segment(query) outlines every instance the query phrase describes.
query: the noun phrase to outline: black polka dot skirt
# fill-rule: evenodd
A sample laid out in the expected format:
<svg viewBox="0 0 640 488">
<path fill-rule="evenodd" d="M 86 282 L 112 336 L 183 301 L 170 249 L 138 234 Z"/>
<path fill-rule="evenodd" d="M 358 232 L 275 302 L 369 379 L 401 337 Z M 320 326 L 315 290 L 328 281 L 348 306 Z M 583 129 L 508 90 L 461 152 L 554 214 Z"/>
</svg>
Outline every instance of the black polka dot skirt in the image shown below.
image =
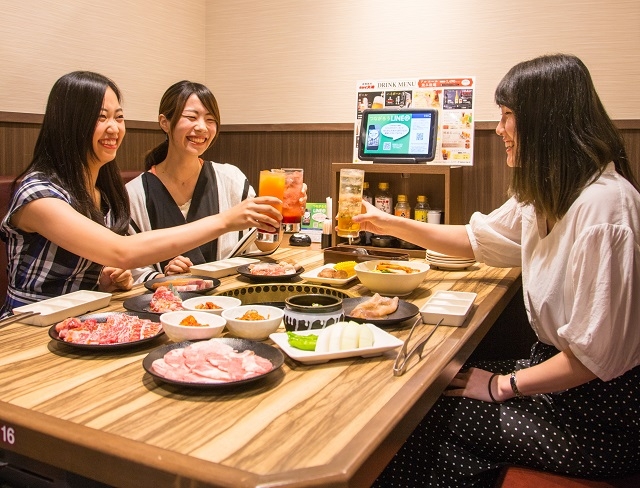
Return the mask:
<svg viewBox="0 0 640 488">
<path fill-rule="evenodd" d="M 555 393 L 514 399 L 498 404 L 460 397 L 441 397 L 372 486 L 380 487 L 493 487 L 501 468 L 508 465 L 516 465 L 590 479 L 618 478 L 640 471 L 640 366 L 606 383 L 597 379 L 573 389 Z M 537 342 L 528 361 L 484 361 L 466 365 L 504 374 L 539 363 L 558 353 L 556 348 Z"/>
</svg>

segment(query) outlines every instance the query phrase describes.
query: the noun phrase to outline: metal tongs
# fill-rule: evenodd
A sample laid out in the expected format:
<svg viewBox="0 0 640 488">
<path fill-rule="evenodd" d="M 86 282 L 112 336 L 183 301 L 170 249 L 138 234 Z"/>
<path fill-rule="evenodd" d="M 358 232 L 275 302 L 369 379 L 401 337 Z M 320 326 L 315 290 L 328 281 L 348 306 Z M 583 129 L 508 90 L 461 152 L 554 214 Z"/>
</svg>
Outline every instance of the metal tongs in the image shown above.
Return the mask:
<svg viewBox="0 0 640 488">
<path fill-rule="evenodd" d="M 426 343 L 435 332 L 444 319 L 445 318 L 440 319 L 440 320 L 426 337 L 421 340 L 407 353 L 408 344 L 418 323 L 422 322 L 422 318 L 420 315 L 415 321 L 408 336 L 398 354 L 394 363 L 393 370 L 394 376 L 401 376 L 405 371 L 409 360 L 416 354 L 418 354 L 420 359 L 422 359 L 423 350 Z"/>
</svg>

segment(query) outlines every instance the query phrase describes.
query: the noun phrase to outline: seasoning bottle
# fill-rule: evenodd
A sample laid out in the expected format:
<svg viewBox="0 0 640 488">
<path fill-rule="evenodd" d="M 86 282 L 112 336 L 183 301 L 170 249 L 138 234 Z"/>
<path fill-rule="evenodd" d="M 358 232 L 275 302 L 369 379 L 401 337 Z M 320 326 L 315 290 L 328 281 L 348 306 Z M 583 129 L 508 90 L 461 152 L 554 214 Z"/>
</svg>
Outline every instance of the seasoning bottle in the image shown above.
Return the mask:
<svg viewBox="0 0 640 488">
<path fill-rule="evenodd" d="M 388 213 L 392 213 L 393 205 L 393 200 L 391 194 L 389 190 L 389 183 L 385 182 L 380 182 L 378 185 L 378 190 L 374 198 L 374 205 L 379 209 L 383 211 Z"/>
<path fill-rule="evenodd" d="M 371 204 L 373 204 L 373 198 L 369 189 L 369 182 L 364 181 L 363 186 L 363 194 L 362 199 L 366 201 Z"/>
<path fill-rule="evenodd" d="M 427 213 L 430 208 L 426 196 L 422 195 L 417 195 L 417 201 L 416 205 L 414 209 L 414 220 L 423 222 L 427 222 Z"/>
<path fill-rule="evenodd" d="M 395 216 L 403 217 L 406 218 L 410 218 L 410 212 L 411 208 L 407 200 L 407 196 L 403 194 L 399 194 L 397 198 L 397 202 L 395 206 L 394 212 Z"/>
</svg>

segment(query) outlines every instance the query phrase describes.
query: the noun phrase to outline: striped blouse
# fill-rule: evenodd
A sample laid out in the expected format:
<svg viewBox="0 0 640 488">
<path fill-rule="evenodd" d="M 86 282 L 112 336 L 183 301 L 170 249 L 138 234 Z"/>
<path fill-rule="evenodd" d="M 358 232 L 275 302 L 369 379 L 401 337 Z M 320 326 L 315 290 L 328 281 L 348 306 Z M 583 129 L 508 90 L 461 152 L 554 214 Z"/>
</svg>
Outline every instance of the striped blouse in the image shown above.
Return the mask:
<svg viewBox="0 0 640 488">
<path fill-rule="evenodd" d="M 24 232 L 11 225 L 10 219 L 14 213 L 28 203 L 41 198 L 57 198 L 71 204 L 71 198 L 68 192 L 48 179 L 41 173 L 30 173 L 23 178 L 12 198 L 8 211 L 0 223 L 0 238 L 7 243 L 8 263 L 8 287 L 6 300 L 0 312 L 0 318 L 10 314 L 13 308 L 79 290 L 97 290 L 99 278 L 103 266 L 69 252 L 38 234 Z M 105 226 L 111 227 L 110 211 L 105 213 Z"/>
</svg>

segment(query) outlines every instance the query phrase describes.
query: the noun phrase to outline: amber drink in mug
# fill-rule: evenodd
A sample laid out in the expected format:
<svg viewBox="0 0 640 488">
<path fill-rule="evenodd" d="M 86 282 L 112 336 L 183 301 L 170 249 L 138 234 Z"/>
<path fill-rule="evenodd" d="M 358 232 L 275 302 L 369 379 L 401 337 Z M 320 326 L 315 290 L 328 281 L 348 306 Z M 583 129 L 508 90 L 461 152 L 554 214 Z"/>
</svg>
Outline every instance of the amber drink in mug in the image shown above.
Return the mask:
<svg viewBox="0 0 640 488">
<path fill-rule="evenodd" d="M 353 222 L 352 217 L 361 214 L 363 187 L 365 171 L 357 169 L 344 168 L 340 170 L 340 176 L 338 198 L 338 212 L 337 235 L 341 237 L 346 237 L 350 239 L 358 237 L 360 229 L 360 224 Z"/>
<path fill-rule="evenodd" d="M 303 169 L 299 168 L 282 168 L 285 173 L 285 184 L 282 213 L 283 217 L 282 223 L 282 227 L 285 232 L 299 232 L 301 229 L 301 224 L 304 208 L 301 204 L 303 181 Z"/>
<path fill-rule="evenodd" d="M 258 196 L 272 196 L 284 201 L 285 179 L 285 171 L 278 169 L 273 169 L 271 170 L 264 170 L 260 171 Z M 274 243 L 279 241 L 279 231 L 274 232 L 258 229 L 257 236 L 257 241 L 267 243 Z M 273 206 L 282 213 L 282 204 Z"/>
</svg>

